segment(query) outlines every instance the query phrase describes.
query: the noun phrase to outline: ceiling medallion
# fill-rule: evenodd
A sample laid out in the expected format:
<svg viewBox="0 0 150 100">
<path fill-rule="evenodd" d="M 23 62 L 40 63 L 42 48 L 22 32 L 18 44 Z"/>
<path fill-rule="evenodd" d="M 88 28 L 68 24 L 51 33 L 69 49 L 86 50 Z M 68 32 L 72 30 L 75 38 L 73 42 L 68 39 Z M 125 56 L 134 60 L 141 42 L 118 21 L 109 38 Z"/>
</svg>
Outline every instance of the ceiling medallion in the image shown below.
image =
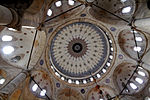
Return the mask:
<svg viewBox="0 0 150 100">
<path fill-rule="evenodd" d="M 98 78 L 100 78 L 103 74 L 107 72 L 107 69 L 111 66 L 113 58 L 114 58 L 113 54 L 113 50 L 112 41 L 108 35 L 108 33 L 104 32 L 101 28 L 94 24 L 87 22 L 73 22 L 75 23 L 67 24 L 68 25 L 62 27 L 52 35 L 50 42 L 49 58 L 50 58 L 51 67 L 57 76 L 61 78 L 63 80 L 68 82 L 69 83 L 81 84 L 85 84 L 90 82 L 93 81 L 93 77 Z"/>
</svg>

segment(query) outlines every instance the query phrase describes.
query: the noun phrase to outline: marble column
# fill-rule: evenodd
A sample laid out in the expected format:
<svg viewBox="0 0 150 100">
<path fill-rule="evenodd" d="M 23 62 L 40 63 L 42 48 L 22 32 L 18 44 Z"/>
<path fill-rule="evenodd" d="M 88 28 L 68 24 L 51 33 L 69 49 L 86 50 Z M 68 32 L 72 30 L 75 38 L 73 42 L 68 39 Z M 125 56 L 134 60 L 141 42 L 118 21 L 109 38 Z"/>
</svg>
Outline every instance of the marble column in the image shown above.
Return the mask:
<svg viewBox="0 0 150 100">
<path fill-rule="evenodd" d="M 24 81 L 25 81 L 26 77 L 27 79 L 28 73 L 27 71 L 24 71 L 19 74 L 11 81 L 3 87 L 0 91 L 0 98 L 3 100 L 8 100 L 6 98 L 7 96 L 5 95 L 11 95 L 14 91 L 19 85 L 21 83 Z"/>
</svg>

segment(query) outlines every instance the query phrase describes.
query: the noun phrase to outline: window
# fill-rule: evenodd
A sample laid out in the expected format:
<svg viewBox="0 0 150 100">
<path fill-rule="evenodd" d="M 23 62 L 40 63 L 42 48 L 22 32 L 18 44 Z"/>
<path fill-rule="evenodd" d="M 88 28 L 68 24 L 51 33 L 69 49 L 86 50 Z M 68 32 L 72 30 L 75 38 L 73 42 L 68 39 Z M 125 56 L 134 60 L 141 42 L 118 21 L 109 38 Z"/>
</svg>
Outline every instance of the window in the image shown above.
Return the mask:
<svg viewBox="0 0 150 100">
<path fill-rule="evenodd" d="M 97 77 L 100 78 L 101 77 L 100 74 L 97 74 Z"/>
<path fill-rule="evenodd" d="M 76 3 L 75 2 L 74 0 L 68 0 L 68 4 L 72 6 Z"/>
<path fill-rule="evenodd" d="M 57 72 L 55 72 L 55 75 L 59 77 L 60 77 L 60 74 Z"/>
<path fill-rule="evenodd" d="M 80 81 L 76 80 L 76 84 L 79 84 L 79 82 Z"/>
<path fill-rule="evenodd" d="M 22 26 L 22 28 L 34 29 L 36 28 L 32 26 Z"/>
<path fill-rule="evenodd" d="M 113 56 L 111 55 L 108 57 L 111 59 L 113 59 Z"/>
<path fill-rule="evenodd" d="M 111 46 L 111 51 L 113 51 L 113 48 Z"/>
<path fill-rule="evenodd" d="M 90 79 L 90 81 L 93 81 L 94 80 L 92 76 Z"/>
<path fill-rule="evenodd" d="M 98 99 L 101 100 L 105 100 L 102 98 Z"/>
<path fill-rule="evenodd" d="M 140 52 L 141 51 L 141 47 L 134 47 L 134 51 Z"/>
<path fill-rule="evenodd" d="M 90 3 L 94 2 L 94 0 L 85 0 Z"/>
<path fill-rule="evenodd" d="M 2 86 L 6 81 L 7 77 L 6 76 L 7 74 L 4 70 L 0 69 L 1 74 L 0 75 L 0 86 Z"/>
<path fill-rule="evenodd" d="M 140 41 L 142 41 L 142 37 L 136 37 L 136 41 L 142 42 Z"/>
<path fill-rule="evenodd" d="M 144 72 L 140 71 L 138 71 L 138 74 L 142 76 L 146 76 L 146 74 Z"/>
<path fill-rule="evenodd" d="M 12 28 L 8 28 L 9 31 L 18 31 L 16 29 Z"/>
<path fill-rule="evenodd" d="M 122 3 L 123 1 L 123 3 L 127 1 L 128 0 L 121 0 Z"/>
<path fill-rule="evenodd" d="M 103 73 L 106 73 L 106 69 L 102 69 Z"/>
<path fill-rule="evenodd" d="M 44 89 L 40 92 L 40 96 L 45 96 L 46 92 L 46 90 Z"/>
<path fill-rule="evenodd" d="M 30 91 L 36 96 L 40 98 L 45 98 L 46 92 L 47 94 L 47 89 L 44 88 L 46 87 L 39 87 L 40 85 L 42 84 L 37 84 L 32 81 L 31 80 L 30 87 Z M 40 89 L 42 88 L 42 90 Z M 39 86 L 38 86 L 38 85 L 39 85 Z"/>
<path fill-rule="evenodd" d="M 86 84 L 88 82 L 85 80 L 83 80 L 83 83 Z"/>
<path fill-rule="evenodd" d="M 72 80 L 70 79 L 69 78 L 68 83 L 72 83 Z"/>
<path fill-rule="evenodd" d="M 62 80 L 65 80 L 64 77 L 61 77 Z"/>
<path fill-rule="evenodd" d="M 38 85 L 36 84 L 34 84 L 32 88 L 33 93 L 34 92 L 38 89 Z"/>
<path fill-rule="evenodd" d="M 52 14 L 52 10 L 50 9 L 48 9 L 47 14 L 49 16 L 53 15 Z"/>
<path fill-rule="evenodd" d="M 144 83 L 142 82 L 144 81 L 140 78 L 136 77 L 135 80 L 137 82 L 140 84 Z"/>
<path fill-rule="evenodd" d="M 55 2 L 56 7 L 60 7 L 62 4 L 62 2 L 60 1 L 56 1 L 58 2 Z"/>
<path fill-rule="evenodd" d="M 14 47 L 10 46 L 5 46 L 5 48 L 4 46 L 2 50 L 4 54 L 12 54 L 10 53 L 14 52 Z"/>
<path fill-rule="evenodd" d="M 13 36 L 5 35 L 3 36 L 2 37 L 2 41 L 12 41 L 13 38 L 11 37 Z"/>
<path fill-rule="evenodd" d="M 145 99 L 143 100 L 150 100 L 150 97 L 145 97 Z"/>
<path fill-rule="evenodd" d="M 138 33 L 138 32 L 134 30 L 130 31 L 133 33 L 134 31 L 134 33 Z"/>
<path fill-rule="evenodd" d="M 126 88 L 125 91 L 128 92 L 130 91 Z"/>
<path fill-rule="evenodd" d="M 0 80 L 0 85 L 4 84 L 5 80 L 6 79 L 2 78 Z"/>
<path fill-rule="evenodd" d="M 131 11 L 131 7 L 129 6 L 124 8 L 123 7 L 122 12 L 124 14 L 129 13 Z"/>
<path fill-rule="evenodd" d="M 107 64 L 107 66 L 110 66 L 111 65 L 108 61 Z M 112 57 L 113 57 L 113 56 L 112 55 Z"/>
<path fill-rule="evenodd" d="M 138 88 L 134 83 L 130 83 L 130 87 L 135 90 Z"/>
</svg>

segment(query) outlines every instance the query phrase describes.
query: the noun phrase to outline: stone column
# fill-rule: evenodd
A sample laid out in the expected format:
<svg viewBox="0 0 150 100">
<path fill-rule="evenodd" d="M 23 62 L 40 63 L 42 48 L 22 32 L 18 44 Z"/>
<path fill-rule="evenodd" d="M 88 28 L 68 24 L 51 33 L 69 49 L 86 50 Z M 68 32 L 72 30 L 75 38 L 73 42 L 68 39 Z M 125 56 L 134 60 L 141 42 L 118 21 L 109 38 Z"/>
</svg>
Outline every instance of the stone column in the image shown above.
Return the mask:
<svg viewBox="0 0 150 100">
<path fill-rule="evenodd" d="M 0 5 L 0 25 L 6 25 L 10 24 L 13 20 L 13 15 L 11 11 L 9 11 L 11 10 L 5 7 Z"/>
<path fill-rule="evenodd" d="M 28 72 L 26 71 L 21 72 L 20 74 L 17 75 L 12 81 L 10 81 L 8 84 L 5 85 L 0 91 L 0 97 L 2 100 L 7 100 L 7 96 L 11 95 L 14 91 L 19 86 L 20 83 L 22 83 L 27 78 L 28 75 Z M 6 95 L 8 95 L 6 96 Z"/>
</svg>

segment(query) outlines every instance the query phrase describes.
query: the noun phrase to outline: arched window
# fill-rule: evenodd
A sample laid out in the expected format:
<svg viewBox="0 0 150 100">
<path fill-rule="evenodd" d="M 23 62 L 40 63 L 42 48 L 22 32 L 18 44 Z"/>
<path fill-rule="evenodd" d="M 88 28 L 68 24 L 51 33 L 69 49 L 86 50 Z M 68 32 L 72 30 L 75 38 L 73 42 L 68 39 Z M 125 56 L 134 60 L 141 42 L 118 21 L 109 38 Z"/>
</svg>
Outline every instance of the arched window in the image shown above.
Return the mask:
<svg viewBox="0 0 150 100">
<path fill-rule="evenodd" d="M 52 93 L 50 92 L 52 92 L 52 88 L 50 79 L 49 79 L 47 74 L 43 71 L 37 70 L 39 71 L 33 71 L 31 76 L 32 76 L 30 80 L 29 85 L 30 90 L 36 97 L 46 99 L 48 97 L 49 99 Z"/>
<path fill-rule="evenodd" d="M 118 64 L 118 68 L 116 68 L 114 75 L 114 80 L 116 81 L 114 81 L 117 86 L 118 88 L 119 86 L 119 89 L 121 92 L 124 88 L 123 95 L 124 94 L 134 94 L 139 92 L 143 90 L 146 86 L 149 80 L 149 75 L 148 71 L 141 67 L 138 67 L 135 73 L 134 71 L 136 67 L 134 64 L 128 63 L 123 63 L 119 65 Z M 131 75 L 134 73 L 134 74 L 132 77 Z M 129 81 L 130 76 L 131 78 Z M 125 83 L 129 82 L 128 83 L 128 84 Z M 124 87 L 125 87 L 126 87 L 125 90 Z"/>
<path fill-rule="evenodd" d="M 0 87 L 4 85 L 5 84 L 7 75 L 5 71 L 0 69 Z"/>
<path fill-rule="evenodd" d="M 6 79 L 1 76 L 0 77 L 0 85 L 3 85 L 6 80 Z"/>
</svg>

